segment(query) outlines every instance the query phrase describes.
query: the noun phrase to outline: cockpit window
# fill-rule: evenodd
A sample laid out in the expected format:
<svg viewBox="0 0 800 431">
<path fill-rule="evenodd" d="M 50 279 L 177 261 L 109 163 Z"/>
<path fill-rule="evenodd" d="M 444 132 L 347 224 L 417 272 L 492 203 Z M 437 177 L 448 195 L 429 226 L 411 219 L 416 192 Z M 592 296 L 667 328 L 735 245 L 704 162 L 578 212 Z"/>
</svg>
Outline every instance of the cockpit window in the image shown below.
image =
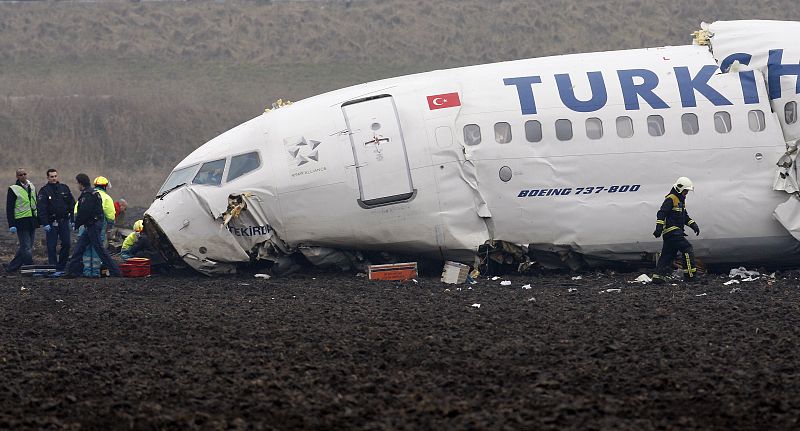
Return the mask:
<svg viewBox="0 0 800 431">
<path fill-rule="evenodd" d="M 188 183 L 191 179 L 194 172 L 198 165 L 193 165 L 191 166 L 185 167 L 174 171 L 170 174 L 164 184 L 159 191 L 158 194 L 160 194 L 164 192 L 182 184 Z"/>
<path fill-rule="evenodd" d="M 256 169 L 260 166 L 260 160 L 258 152 L 252 152 L 246 154 L 238 155 L 232 157 L 230 167 L 227 176 L 227 180 L 228 182 Z"/>
<path fill-rule="evenodd" d="M 225 165 L 225 159 L 218 160 L 212 161 L 203 164 L 197 174 L 192 181 L 193 184 L 208 185 L 220 185 L 222 181 L 222 176 Z"/>
</svg>

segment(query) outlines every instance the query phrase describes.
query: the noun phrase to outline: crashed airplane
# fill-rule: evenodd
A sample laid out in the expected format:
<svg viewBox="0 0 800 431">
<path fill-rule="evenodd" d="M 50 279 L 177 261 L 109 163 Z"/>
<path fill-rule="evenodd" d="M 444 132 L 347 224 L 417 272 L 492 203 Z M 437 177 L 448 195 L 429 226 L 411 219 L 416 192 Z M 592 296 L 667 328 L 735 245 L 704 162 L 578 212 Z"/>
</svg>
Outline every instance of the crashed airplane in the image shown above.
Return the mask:
<svg viewBox="0 0 800 431">
<path fill-rule="evenodd" d="M 317 264 L 340 252 L 380 251 L 475 263 L 481 248 L 502 249 L 547 264 L 575 267 L 648 260 L 661 249 L 661 240 L 651 237 L 656 211 L 677 176 L 690 176 L 696 187 L 687 202 L 703 233 L 693 241 L 696 255 L 707 264 L 750 263 L 800 264 L 800 206 L 796 164 L 800 91 L 800 22 L 730 21 L 701 26 L 692 45 L 557 56 L 441 70 L 356 85 L 289 104 L 277 103 L 272 109 L 200 146 L 175 167 L 145 215 L 146 228 L 166 255 L 208 275 L 233 273 L 239 263 L 261 260 L 280 262 L 299 252 Z"/>
</svg>

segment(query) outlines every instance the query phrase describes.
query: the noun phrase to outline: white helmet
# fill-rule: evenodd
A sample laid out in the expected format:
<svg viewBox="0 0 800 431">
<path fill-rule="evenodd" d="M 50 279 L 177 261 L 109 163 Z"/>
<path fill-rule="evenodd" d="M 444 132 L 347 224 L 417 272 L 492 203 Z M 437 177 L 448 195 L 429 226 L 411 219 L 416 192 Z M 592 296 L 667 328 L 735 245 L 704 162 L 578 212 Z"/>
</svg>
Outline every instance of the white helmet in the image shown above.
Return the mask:
<svg viewBox="0 0 800 431">
<path fill-rule="evenodd" d="M 685 190 L 694 191 L 693 182 L 689 178 L 685 177 L 681 177 L 676 180 L 676 182 L 673 187 L 680 193 Z"/>
</svg>

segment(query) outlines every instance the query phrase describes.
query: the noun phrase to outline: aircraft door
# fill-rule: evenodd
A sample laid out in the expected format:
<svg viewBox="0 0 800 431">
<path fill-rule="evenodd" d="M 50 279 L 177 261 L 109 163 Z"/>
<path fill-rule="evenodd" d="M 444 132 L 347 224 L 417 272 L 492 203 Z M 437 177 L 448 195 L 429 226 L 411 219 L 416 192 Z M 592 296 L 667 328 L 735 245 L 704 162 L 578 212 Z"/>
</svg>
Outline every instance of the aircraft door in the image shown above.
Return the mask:
<svg viewBox="0 0 800 431">
<path fill-rule="evenodd" d="M 359 205 L 366 208 L 402 202 L 412 199 L 415 193 L 413 185 L 401 127 L 395 104 L 391 95 L 381 95 L 343 103 L 342 109 L 350 134 L 350 139 L 356 165 L 356 170 L 360 194 Z"/>
</svg>

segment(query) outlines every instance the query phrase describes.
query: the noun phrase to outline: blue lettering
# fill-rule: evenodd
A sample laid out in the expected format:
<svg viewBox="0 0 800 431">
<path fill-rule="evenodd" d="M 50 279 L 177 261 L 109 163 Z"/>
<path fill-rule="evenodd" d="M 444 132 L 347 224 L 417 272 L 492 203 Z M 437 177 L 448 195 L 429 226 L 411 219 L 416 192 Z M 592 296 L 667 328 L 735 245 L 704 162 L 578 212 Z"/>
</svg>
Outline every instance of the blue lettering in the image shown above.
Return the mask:
<svg viewBox="0 0 800 431">
<path fill-rule="evenodd" d="M 781 90 L 780 77 L 788 75 L 793 75 L 797 77 L 796 86 L 796 94 L 800 94 L 800 64 L 781 64 L 783 51 L 782 49 L 769 50 L 768 67 L 768 82 L 769 96 L 771 100 L 776 99 L 781 97 Z"/>
<path fill-rule="evenodd" d="M 687 66 L 674 67 L 683 107 L 697 107 L 696 98 L 694 92 L 696 91 L 704 96 L 716 106 L 733 105 L 730 101 L 717 91 L 707 83 L 717 70 L 716 65 L 707 65 L 702 67 L 693 79 Z"/>
<path fill-rule="evenodd" d="M 572 192 L 572 188 L 564 188 L 561 193 L 562 196 L 567 195 L 568 195 Z"/>
<path fill-rule="evenodd" d="M 754 71 L 744 71 L 739 73 L 740 81 L 743 97 L 745 104 L 755 104 L 759 102 L 758 92 L 756 84 L 755 75 Z M 736 61 L 743 65 L 748 65 L 752 59 L 752 55 L 745 53 L 737 53 L 727 56 L 720 64 L 720 68 L 723 72 L 727 72 L 733 63 Z"/>
<path fill-rule="evenodd" d="M 521 190 L 518 195 L 518 197 L 526 197 L 528 193 L 528 190 Z"/>
<path fill-rule="evenodd" d="M 538 196 L 538 189 L 534 189 L 529 191 L 528 197 L 533 197 Z"/>
<path fill-rule="evenodd" d="M 532 84 L 541 83 L 542 81 L 539 76 L 530 76 L 526 77 L 505 78 L 503 81 L 505 85 L 514 85 L 517 91 L 522 113 L 524 115 L 535 114 L 537 113 L 535 101 L 533 93 Z"/>
<path fill-rule="evenodd" d="M 625 106 L 627 110 L 640 110 L 638 97 L 640 97 L 650 105 L 653 109 L 666 109 L 670 107 L 653 92 L 659 82 L 658 76 L 654 72 L 644 69 L 633 69 L 629 70 L 619 70 L 617 71 L 623 95 Z M 644 81 L 638 85 L 633 82 L 635 77 L 641 78 Z"/>
<path fill-rule="evenodd" d="M 608 97 L 606 87 L 601 72 L 596 71 L 592 72 L 587 72 L 592 95 L 590 99 L 583 102 L 576 97 L 570 76 L 567 74 L 556 74 L 555 79 L 561 99 L 565 106 L 574 111 L 579 112 L 591 112 L 596 111 L 603 107 L 607 102 Z"/>
</svg>

